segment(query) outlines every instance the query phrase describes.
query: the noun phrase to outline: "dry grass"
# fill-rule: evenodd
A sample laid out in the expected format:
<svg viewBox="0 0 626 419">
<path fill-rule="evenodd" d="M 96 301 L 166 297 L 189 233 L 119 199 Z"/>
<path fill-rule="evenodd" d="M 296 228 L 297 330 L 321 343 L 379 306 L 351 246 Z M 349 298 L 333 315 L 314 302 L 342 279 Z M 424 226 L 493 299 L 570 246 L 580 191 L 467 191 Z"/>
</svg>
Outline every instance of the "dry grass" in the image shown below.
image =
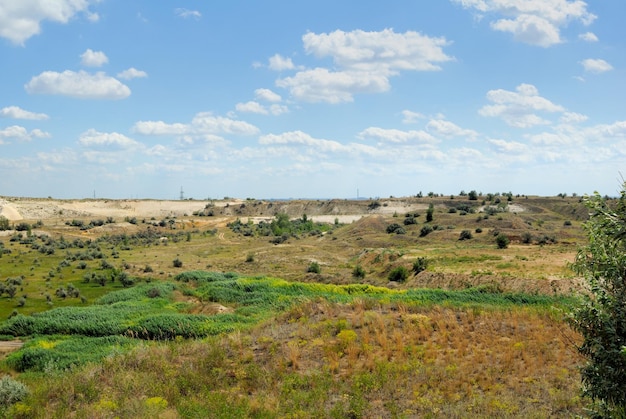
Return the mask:
<svg viewBox="0 0 626 419">
<path fill-rule="evenodd" d="M 278 319 L 257 328 L 248 335 L 236 334 L 227 337 L 202 341 L 142 347 L 129 354 L 108 359 L 102 364 L 73 372 L 61 382 L 52 377 L 28 384 L 35 388 L 35 402 L 32 406 L 34 417 L 140 417 L 148 413 L 146 399 L 162 397 L 167 407 L 149 406 L 170 417 L 193 417 L 209 411 L 211 417 L 567 417 L 581 413 L 576 354 L 572 345 L 578 338 L 550 313 L 523 309 L 482 311 L 436 307 L 427 310 L 417 307 L 378 305 L 366 308 L 361 300 L 346 306 L 317 301 L 295 308 Z"/>
</svg>

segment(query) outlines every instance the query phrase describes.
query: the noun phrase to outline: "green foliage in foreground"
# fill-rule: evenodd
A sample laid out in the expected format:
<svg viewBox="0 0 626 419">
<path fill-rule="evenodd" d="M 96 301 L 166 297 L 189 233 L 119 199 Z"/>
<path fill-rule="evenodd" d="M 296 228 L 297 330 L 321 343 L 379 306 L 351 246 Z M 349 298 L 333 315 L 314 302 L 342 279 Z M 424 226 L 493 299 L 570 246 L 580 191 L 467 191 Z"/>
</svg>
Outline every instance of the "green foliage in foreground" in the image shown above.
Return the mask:
<svg viewBox="0 0 626 419">
<path fill-rule="evenodd" d="M 587 359 L 587 364 L 581 369 L 584 393 L 595 401 L 594 411 L 600 417 L 626 417 L 626 387 L 623 382 L 626 375 L 626 183 L 624 183 L 617 205 L 612 206 L 598 194 L 586 199 L 585 203 L 591 212 L 591 218 L 585 225 L 589 238 L 589 244 L 579 251 L 574 267 L 577 272 L 585 276 L 592 294 L 586 297 L 583 303 L 573 311 L 571 321 L 573 327 L 581 333 L 584 340 L 578 351 Z"/>
<path fill-rule="evenodd" d="M 353 284 L 344 286 L 314 283 L 297 283 L 269 277 L 242 277 L 232 273 L 193 271 L 176 275 L 177 283 L 151 283 L 110 293 L 101 298 L 92 306 L 58 308 L 29 316 L 18 315 L 0 324 L 0 335 L 30 338 L 22 349 L 10 355 L 6 361 L 8 365 L 18 371 L 37 371 L 64 370 L 76 365 L 97 361 L 108 355 L 124 351 L 146 340 L 168 340 L 184 338 L 201 338 L 247 328 L 305 301 L 322 298 L 332 302 L 345 303 L 361 298 L 382 303 L 399 303 L 417 305 L 445 304 L 452 306 L 508 307 L 514 305 L 545 307 L 572 303 L 567 298 L 539 295 L 498 293 L 487 287 L 469 289 L 461 291 L 449 291 L 430 289 L 396 290 L 362 284 Z M 231 312 L 207 316 L 186 313 L 189 303 L 175 301 L 175 291 L 196 299 L 202 304 L 214 302 L 233 308 Z"/>
</svg>

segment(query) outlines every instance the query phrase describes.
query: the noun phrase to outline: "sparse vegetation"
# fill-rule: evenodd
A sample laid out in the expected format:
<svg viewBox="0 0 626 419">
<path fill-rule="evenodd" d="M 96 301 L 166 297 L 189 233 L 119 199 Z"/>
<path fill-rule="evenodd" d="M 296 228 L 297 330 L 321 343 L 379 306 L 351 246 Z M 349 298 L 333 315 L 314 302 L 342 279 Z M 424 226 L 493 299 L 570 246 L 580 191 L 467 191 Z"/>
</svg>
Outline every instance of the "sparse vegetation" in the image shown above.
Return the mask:
<svg viewBox="0 0 626 419">
<path fill-rule="evenodd" d="M 364 417 L 374 411 L 385 417 L 556 417 L 580 416 L 587 399 L 578 395 L 580 359 L 573 355 L 572 346 L 583 341 L 558 316 L 575 303 L 574 273 L 565 265 L 584 238 L 579 227 L 587 211 L 571 197 L 545 202 L 533 197 L 521 203 L 530 210 L 515 214 L 500 210 L 495 217 L 460 217 L 479 210 L 477 202 L 432 193 L 428 198 L 394 198 L 356 202 L 321 201 L 285 203 L 256 201 L 211 203 L 212 218 L 174 214 L 158 218 L 137 214 L 137 225 L 112 221 L 86 230 L 64 223 L 75 218 L 89 226 L 91 219 L 66 210 L 66 220 L 45 220 L 45 226 L 0 237 L 0 318 L 0 333 L 5 340 L 19 339 L 25 345 L 8 356 L 0 367 L 28 386 L 29 394 L 0 414 L 9 417 L 275 417 L 301 416 Z M 502 233 L 518 244 L 526 231 L 534 242 L 545 239 L 545 246 L 513 246 L 504 253 L 495 249 L 494 239 Z M 351 205 L 362 207 L 367 217 L 342 224 Z M 416 221 L 429 205 L 437 209 L 436 224 Z M 317 208 L 324 208 L 327 223 L 316 223 L 304 213 L 318 215 Z M 486 232 L 460 244 L 462 231 L 478 232 L 477 226 Z M 387 226 L 395 220 L 405 235 L 387 234 Z M 308 266 L 323 260 L 323 273 L 311 274 Z M 381 211 L 370 211 L 370 203 L 378 201 Z M 509 200 L 507 195 L 493 194 L 492 199 Z M 185 265 L 174 268 L 176 258 Z M 278 247 L 268 241 L 281 240 Z"/>
</svg>

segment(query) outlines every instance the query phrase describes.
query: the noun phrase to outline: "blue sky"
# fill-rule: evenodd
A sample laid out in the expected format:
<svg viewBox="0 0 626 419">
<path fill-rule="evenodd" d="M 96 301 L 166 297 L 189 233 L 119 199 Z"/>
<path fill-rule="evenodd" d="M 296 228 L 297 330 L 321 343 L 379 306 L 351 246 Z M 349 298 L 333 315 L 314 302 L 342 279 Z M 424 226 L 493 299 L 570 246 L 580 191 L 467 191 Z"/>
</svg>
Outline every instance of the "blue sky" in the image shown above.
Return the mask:
<svg viewBox="0 0 626 419">
<path fill-rule="evenodd" d="M 97 197 L 178 199 L 182 186 L 186 197 L 325 198 L 382 197 L 415 195 L 418 191 L 452 194 L 470 190 L 541 195 L 599 193 L 616 195 L 626 168 L 626 5 L 623 0 L 559 0 L 315 1 L 244 1 L 0 0 L 0 195 L 69 198 Z"/>
</svg>

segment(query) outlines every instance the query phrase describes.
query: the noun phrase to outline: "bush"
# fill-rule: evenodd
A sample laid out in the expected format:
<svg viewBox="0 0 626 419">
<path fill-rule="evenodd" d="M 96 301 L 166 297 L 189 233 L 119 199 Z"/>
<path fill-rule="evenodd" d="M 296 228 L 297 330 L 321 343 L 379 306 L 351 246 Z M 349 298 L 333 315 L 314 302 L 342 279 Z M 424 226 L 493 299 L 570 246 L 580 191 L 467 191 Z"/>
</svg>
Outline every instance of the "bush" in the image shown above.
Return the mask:
<svg viewBox="0 0 626 419">
<path fill-rule="evenodd" d="M 459 237 L 459 240 L 467 240 L 472 239 L 472 234 L 470 230 L 462 230 Z"/>
<path fill-rule="evenodd" d="M 365 278 L 366 274 L 366 273 L 364 269 L 361 265 L 356 265 L 354 269 L 353 268 L 352 276 L 356 278 L 361 279 Z"/>
<path fill-rule="evenodd" d="M 425 225 L 421 228 L 420 233 L 420 237 L 424 237 L 431 233 L 433 230 L 432 226 L 428 225 Z"/>
<path fill-rule="evenodd" d="M 398 232 L 396 231 L 403 228 L 398 224 L 397 223 L 393 223 L 388 226 L 387 225 L 386 231 L 389 235 L 390 234 Z"/>
<path fill-rule="evenodd" d="M 419 257 L 413 262 L 412 271 L 413 271 L 415 275 L 427 269 L 429 262 L 429 260 L 425 257 Z"/>
<path fill-rule="evenodd" d="M 509 238 L 505 235 L 501 233 L 496 236 L 496 243 L 498 248 L 500 249 L 504 249 L 508 247 L 510 241 Z"/>
<path fill-rule="evenodd" d="M 591 214 L 590 219 L 584 225 L 589 240 L 587 245 L 579 250 L 573 267 L 576 273 L 584 276 L 592 295 L 585 295 L 583 300 L 571 314 L 570 321 L 572 325 L 583 337 L 583 341 L 577 350 L 585 357 L 587 362 L 581 369 L 584 394 L 593 401 L 594 417 L 626 417 L 626 387 L 623 380 L 626 375 L 626 312 L 624 303 L 626 292 L 626 283 L 624 279 L 624 269 L 626 265 L 626 181 L 622 186 L 621 195 L 616 205 L 610 205 L 597 193 L 584 201 Z"/>
<path fill-rule="evenodd" d="M 177 258 L 173 260 L 173 266 L 176 268 L 181 268 L 183 266 L 183 262 L 178 258 Z"/>
<path fill-rule="evenodd" d="M 321 273 L 321 268 L 318 262 L 314 261 L 308 265 L 307 270 L 308 273 L 314 273 L 318 274 Z"/>
<path fill-rule="evenodd" d="M 6 408 L 15 403 L 24 399 L 28 394 L 28 390 L 26 386 L 22 383 L 18 381 L 7 375 L 5 375 L 0 381 L 0 408 Z"/>
<path fill-rule="evenodd" d="M 530 232 L 523 232 L 521 236 L 522 243 L 527 244 L 533 243 L 532 242 L 533 237 L 532 234 Z"/>
<path fill-rule="evenodd" d="M 388 276 L 388 280 L 390 281 L 399 282 L 405 282 L 409 275 L 409 272 L 407 268 L 403 266 L 399 266 L 391 270 Z"/>
</svg>

